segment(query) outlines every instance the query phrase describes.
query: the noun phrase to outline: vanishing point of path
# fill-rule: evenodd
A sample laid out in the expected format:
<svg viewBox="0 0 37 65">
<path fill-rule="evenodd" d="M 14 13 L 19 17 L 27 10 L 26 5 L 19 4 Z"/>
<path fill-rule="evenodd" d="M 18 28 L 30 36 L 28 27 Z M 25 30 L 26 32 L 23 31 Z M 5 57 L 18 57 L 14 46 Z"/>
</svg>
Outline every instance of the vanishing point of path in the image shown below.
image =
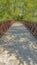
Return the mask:
<svg viewBox="0 0 37 65">
<path fill-rule="evenodd" d="M 17 22 L 13 24 L 9 29 L 0 39 L 0 65 L 37 65 L 37 41 L 34 37 L 27 29 L 24 25 L 23 27 L 23 24 Z"/>
</svg>

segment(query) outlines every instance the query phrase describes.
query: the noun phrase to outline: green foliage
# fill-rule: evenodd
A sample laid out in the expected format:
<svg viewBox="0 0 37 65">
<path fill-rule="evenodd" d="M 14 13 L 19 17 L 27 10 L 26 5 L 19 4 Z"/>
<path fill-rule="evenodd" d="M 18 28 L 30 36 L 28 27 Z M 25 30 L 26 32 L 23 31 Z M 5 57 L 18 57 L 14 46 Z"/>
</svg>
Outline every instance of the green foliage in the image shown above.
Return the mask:
<svg viewBox="0 0 37 65">
<path fill-rule="evenodd" d="M 0 0 L 0 20 L 2 20 L 13 19 L 11 18 L 18 20 L 24 20 L 37 21 L 37 0 Z M 20 15 L 21 13 L 21 17 Z"/>
</svg>

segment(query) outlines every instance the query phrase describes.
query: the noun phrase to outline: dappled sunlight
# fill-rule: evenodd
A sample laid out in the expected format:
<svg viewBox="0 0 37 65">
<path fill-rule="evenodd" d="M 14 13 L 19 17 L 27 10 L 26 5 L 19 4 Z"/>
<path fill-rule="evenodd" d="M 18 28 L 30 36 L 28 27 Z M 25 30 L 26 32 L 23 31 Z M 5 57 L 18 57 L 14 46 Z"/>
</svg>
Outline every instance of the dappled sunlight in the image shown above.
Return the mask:
<svg viewBox="0 0 37 65">
<path fill-rule="evenodd" d="M 1 40 L 0 38 L 0 44 L 1 46 L 0 47 L 3 48 L 3 49 L 0 49 L 1 50 L 0 57 L 1 60 L 0 61 L 1 65 L 2 65 L 3 62 L 5 65 L 37 65 L 37 41 L 32 34 L 28 31 L 26 27 L 25 27 L 21 24 L 21 26 L 19 26 L 20 23 L 15 23 L 14 25 L 10 27 L 8 31 L 3 35 L 5 36 L 2 36 Z M 4 51 L 2 50 L 4 49 Z M 15 26 L 15 24 L 16 24 L 16 25 Z M 19 25 L 17 25 L 17 24 L 18 24 Z M 22 28 L 21 29 L 21 27 L 22 27 Z"/>
<path fill-rule="evenodd" d="M 37 47 L 36 43 L 31 42 L 31 44 L 29 44 L 29 46 L 35 49 L 37 49 Z"/>
<path fill-rule="evenodd" d="M 19 42 L 27 42 L 25 41 L 30 40 L 26 37 L 22 38 L 20 38 Z"/>
<path fill-rule="evenodd" d="M 8 52 L 9 51 L 5 50 L 1 53 L 3 54 L 0 54 L 0 64 L 3 65 L 1 64 L 5 65 L 3 64 L 8 65 L 16 65 L 17 62 L 17 65 L 19 64 L 19 59 L 18 61 L 15 54 L 10 54 L 12 55 L 8 54 Z"/>
<path fill-rule="evenodd" d="M 6 36 L 4 40 L 8 40 L 8 41 L 12 38 L 9 36 L 10 35 Z"/>
<path fill-rule="evenodd" d="M 19 22 L 15 22 L 12 26 L 12 27 L 15 26 L 21 26 L 23 25 Z M 19 23 L 20 23 L 20 24 L 19 25 Z"/>
<path fill-rule="evenodd" d="M 2 49 L 3 49 L 1 54 L 0 55 L 0 64 L 3 65 L 1 64 L 5 65 L 3 64 L 8 65 L 17 65 L 15 64 L 20 65 L 25 65 L 23 64 L 27 65 L 25 61 L 23 62 L 24 61 L 18 58 L 17 57 L 16 53 L 10 54 L 9 55 L 9 51 L 8 51 L 2 47 Z"/>
</svg>

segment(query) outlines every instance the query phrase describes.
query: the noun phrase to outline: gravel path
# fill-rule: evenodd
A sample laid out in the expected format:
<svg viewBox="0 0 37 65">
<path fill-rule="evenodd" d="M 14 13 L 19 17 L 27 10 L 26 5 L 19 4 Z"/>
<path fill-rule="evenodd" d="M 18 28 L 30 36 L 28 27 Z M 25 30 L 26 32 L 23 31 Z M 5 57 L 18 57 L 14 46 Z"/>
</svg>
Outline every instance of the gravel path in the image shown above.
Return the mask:
<svg viewBox="0 0 37 65">
<path fill-rule="evenodd" d="M 22 25 L 24 24 L 18 23 L 17 22 L 13 24 L 9 29 L 0 39 L 0 65 L 37 65 L 37 41 L 33 36 L 27 29 L 27 28 Z"/>
</svg>

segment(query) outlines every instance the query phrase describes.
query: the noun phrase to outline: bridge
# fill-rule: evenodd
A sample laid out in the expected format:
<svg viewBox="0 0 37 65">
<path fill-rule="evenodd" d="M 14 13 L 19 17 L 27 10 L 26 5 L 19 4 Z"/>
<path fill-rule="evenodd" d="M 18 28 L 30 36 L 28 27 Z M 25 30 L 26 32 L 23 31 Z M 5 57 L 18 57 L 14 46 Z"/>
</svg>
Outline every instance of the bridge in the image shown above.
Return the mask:
<svg viewBox="0 0 37 65">
<path fill-rule="evenodd" d="M 13 24 L 8 30 L 0 39 L 0 65 L 37 65 L 37 39 L 34 38 L 34 37 L 31 33 L 26 27 L 27 26 L 25 26 L 21 23 L 17 22 Z"/>
</svg>

